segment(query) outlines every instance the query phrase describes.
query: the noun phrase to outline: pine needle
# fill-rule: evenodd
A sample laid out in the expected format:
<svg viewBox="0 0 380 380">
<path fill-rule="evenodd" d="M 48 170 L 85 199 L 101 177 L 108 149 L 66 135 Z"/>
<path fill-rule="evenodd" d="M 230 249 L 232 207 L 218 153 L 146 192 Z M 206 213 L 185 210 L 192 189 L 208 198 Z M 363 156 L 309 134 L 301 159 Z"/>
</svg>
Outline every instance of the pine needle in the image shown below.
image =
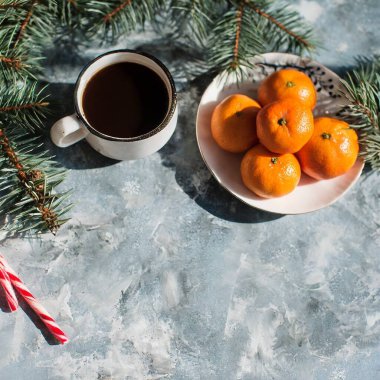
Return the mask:
<svg viewBox="0 0 380 380">
<path fill-rule="evenodd" d="M 64 180 L 65 171 L 52 161 L 47 152 L 40 148 L 41 139 L 35 136 L 25 140 L 25 130 L 15 125 L 11 127 L 6 129 L 2 125 L 0 131 L 0 147 L 3 157 L 0 161 L 0 175 L 1 179 L 0 188 L 0 213 L 8 216 L 8 221 L 4 228 L 11 233 L 21 233 L 33 229 L 37 232 L 43 232 L 49 229 L 54 235 L 61 224 L 61 218 L 65 213 L 67 206 L 60 204 L 65 198 L 65 194 L 54 193 L 54 188 Z"/>
<path fill-rule="evenodd" d="M 348 94 L 344 94 L 347 99 L 349 104 L 342 109 L 341 115 L 352 127 L 357 129 L 359 134 L 362 151 L 361 153 L 373 169 L 380 169 L 380 68 L 380 57 L 374 57 L 373 60 L 360 60 L 358 68 L 348 75 L 342 82 Z"/>
<path fill-rule="evenodd" d="M 87 31 L 87 35 L 91 37 L 99 37 L 106 42 L 114 41 L 122 35 L 130 32 L 138 26 L 143 26 L 145 22 L 153 19 L 158 11 L 163 6 L 164 0 L 111 0 L 107 1 L 89 0 L 82 6 L 78 3 L 77 8 L 82 8 L 83 26 Z"/>
<path fill-rule="evenodd" d="M 300 53 L 313 50 L 317 44 L 313 41 L 311 29 L 305 22 L 298 13 L 281 1 L 276 2 L 264 0 L 257 1 L 247 0 L 231 1 L 227 10 L 214 26 L 209 43 L 209 57 L 210 65 L 233 74 L 240 80 L 245 74 L 245 69 L 252 66 L 251 60 L 253 56 L 269 51 L 291 51 L 295 53 Z"/>
<path fill-rule="evenodd" d="M 16 83 L 15 85 L 1 88 L 0 93 L 0 120 L 6 125 L 10 123 L 16 124 L 21 127 L 33 132 L 41 128 L 44 120 L 46 116 L 48 103 L 47 98 L 44 94 L 45 87 L 41 88 L 40 89 L 37 81 L 28 81 L 28 80 L 23 83 Z"/>
<path fill-rule="evenodd" d="M 43 140 L 33 133 L 41 130 L 46 116 L 48 103 L 44 88 L 35 78 L 41 70 L 42 51 L 52 40 L 57 13 L 57 6 L 55 0 L 3 0 L 0 5 L 0 168 L 0 213 L 6 217 L 3 228 L 12 234 L 30 232 L 43 232 L 49 230 L 55 234 L 64 219 L 60 217 L 67 206 L 57 206 L 65 194 L 56 193 L 54 189 L 63 181 L 66 171 L 53 161 L 47 151 L 43 149 Z"/>
</svg>

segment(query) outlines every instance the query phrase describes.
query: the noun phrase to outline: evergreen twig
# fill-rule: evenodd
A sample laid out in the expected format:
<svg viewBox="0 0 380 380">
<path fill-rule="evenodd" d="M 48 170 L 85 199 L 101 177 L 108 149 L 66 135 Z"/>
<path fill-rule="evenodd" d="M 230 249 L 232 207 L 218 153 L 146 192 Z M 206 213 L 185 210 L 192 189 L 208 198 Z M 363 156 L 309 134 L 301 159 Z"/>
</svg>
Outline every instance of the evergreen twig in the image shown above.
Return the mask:
<svg viewBox="0 0 380 380">
<path fill-rule="evenodd" d="M 126 0 L 106 14 L 107 15 L 103 16 L 103 20 L 105 23 L 109 23 L 115 16 L 125 8 L 128 6 L 130 6 L 132 4 L 132 0 Z"/>
<path fill-rule="evenodd" d="M 63 222 L 62 218 L 67 209 L 59 206 L 67 194 L 54 194 L 52 189 L 64 180 L 64 170 L 58 168 L 56 164 L 49 158 L 45 152 L 41 151 L 41 140 L 34 136 L 27 138 L 23 129 L 13 127 L 14 131 L 9 133 L 5 132 L 4 128 L 0 128 L 0 148 L 3 156 L 0 160 L 0 194 L 2 194 L 0 202 L 0 213 L 9 216 L 5 228 L 12 233 L 26 231 L 32 228 L 37 231 L 43 231 L 48 229 L 54 234 Z"/>
<path fill-rule="evenodd" d="M 281 1 L 274 2 L 267 0 L 254 1 L 250 0 L 231 0 L 227 10 L 214 26 L 209 45 L 210 56 L 208 61 L 219 69 L 226 70 L 230 73 L 235 73 L 239 79 L 244 75 L 245 68 L 251 66 L 251 58 L 266 51 L 276 51 L 280 50 L 300 53 L 313 50 L 317 44 L 313 41 L 311 29 L 295 11 Z"/>
<path fill-rule="evenodd" d="M 44 94 L 45 87 L 40 89 L 37 81 L 27 81 L 23 83 L 11 86 L 3 90 L 0 94 L 0 119 L 6 126 L 10 123 L 14 123 L 32 132 L 34 132 L 42 127 L 43 120 L 45 119 L 48 103 Z"/>
<path fill-rule="evenodd" d="M 171 31 L 172 38 L 179 39 L 185 39 L 188 43 L 195 44 L 204 48 L 207 44 L 210 31 L 214 22 L 222 16 L 225 6 L 223 8 L 223 2 L 215 0 L 203 1 L 205 0 L 171 0 L 168 6 L 169 14 L 169 22 L 173 27 Z"/>
<path fill-rule="evenodd" d="M 153 19 L 159 10 L 164 5 L 164 0 L 146 0 L 142 1 L 126 0 L 88 0 L 81 7 L 78 3 L 77 9 L 80 9 L 83 28 L 86 29 L 89 36 L 100 36 L 103 41 L 111 41 L 116 39 L 122 35 L 133 30 L 138 26 L 143 26 L 145 22 Z"/>
<path fill-rule="evenodd" d="M 13 9 L 11 8 L 15 9 L 20 7 L 20 4 L 17 2 L 10 2 L 12 3 L 4 4 L 0 4 L 0 9 Z"/>
<path fill-rule="evenodd" d="M 51 40 L 56 4 L 55 0 L 3 0 L 0 9 L 0 200 L 0 215 L 6 216 L 4 228 L 11 233 L 33 231 L 40 232 L 50 230 L 53 234 L 64 221 L 63 216 L 68 208 L 61 205 L 68 195 L 54 192 L 54 188 L 63 180 L 65 171 L 54 162 L 43 148 L 41 139 L 31 133 L 41 130 L 48 105 L 43 87 L 34 78 L 34 74 L 39 72 L 42 48 Z"/>
<path fill-rule="evenodd" d="M 27 13 L 20 26 L 13 43 L 13 47 L 16 47 L 17 45 L 23 37 L 26 29 L 30 21 L 33 14 L 35 8 L 39 2 L 39 0 L 33 0 L 30 5 L 30 7 Z"/>
<path fill-rule="evenodd" d="M 8 85 L 14 84 L 18 79 L 22 79 L 26 77 L 31 77 L 33 76 L 31 71 L 37 72 L 39 69 L 39 59 L 33 55 L 29 56 L 27 52 L 22 45 L 16 48 L 11 48 L 11 41 L 16 30 L 14 27 L 8 26 L 2 27 L 0 21 L 0 84 L 3 80 Z"/>
<path fill-rule="evenodd" d="M 8 17 L 7 24 L 14 26 L 16 30 L 13 36 L 10 47 L 14 48 L 23 43 L 23 48 L 30 53 L 41 54 L 41 48 L 47 46 L 52 37 L 54 29 L 54 24 L 57 8 L 56 0 L 30 0 L 23 3 L 21 7 L 16 9 L 12 12 L 8 12 Z M 31 50 L 36 48 L 36 53 Z"/>
<path fill-rule="evenodd" d="M 362 149 L 362 154 L 373 169 L 380 169 L 380 57 L 375 57 L 370 61 L 366 60 L 359 63 L 359 67 L 350 74 L 342 82 L 347 92 L 345 95 L 349 104 L 342 109 L 341 114 L 350 125 L 358 130 Z"/>
<path fill-rule="evenodd" d="M 255 21 L 253 12 L 249 10 L 243 2 L 237 7 L 233 7 L 228 10 L 222 19 L 215 25 L 210 42 L 210 55 L 209 60 L 214 66 L 220 70 L 226 70 L 230 73 L 235 73 L 239 79 L 244 75 L 244 67 L 251 67 L 250 59 L 256 55 L 264 52 L 264 41 L 261 34 L 253 27 Z M 223 40 L 219 37 L 223 35 Z"/>
<path fill-rule="evenodd" d="M 20 58 L 14 57 L 12 57 L 0 56 L 0 62 L 8 66 L 9 67 L 14 68 L 18 71 L 21 67 L 22 69 L 23 64 Z"/>
<path fill-rule="evenodd" d="M 316 46 L 315 42 L 312 42 L 312 33 L 311 29 L 302 19 L 297 12 L 293 10 L 286 4 L 282 2 L 272 3 L 247 0 L 242 0 L 242 2 L 261 17 L 268 21 L 264 26 L 266 32 L 270 32 L 271 26 L 279 29 L 281 34 L 273 34 L 275 42 L 273 43 L 280 48 L 283 44 L 294 45 L 291 47 L 299 51 L 308 50 L 313 50 Z"/>
</svg>

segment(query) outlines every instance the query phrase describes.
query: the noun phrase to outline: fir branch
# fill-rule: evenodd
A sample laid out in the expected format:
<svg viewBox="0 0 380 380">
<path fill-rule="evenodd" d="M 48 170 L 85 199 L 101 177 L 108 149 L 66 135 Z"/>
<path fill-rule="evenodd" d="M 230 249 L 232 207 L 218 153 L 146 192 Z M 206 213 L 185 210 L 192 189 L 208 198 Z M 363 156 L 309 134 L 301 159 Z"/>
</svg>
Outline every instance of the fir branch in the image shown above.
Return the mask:
<svg viewBox="0 0 380 380">
<path fill-rule="evenodd" d="M 21 60 L 19 58 L 2 56 L 0 54 L 0 62 L 3 63 L 9 67 L 14 68 L 18 71 L 21 67 L 22 69 L 23 64 Z"/>
<path fill-rule="evenodd" d="M 21 104 L 10 106 L 4 107 L 0 107 L 0 113 L 3 112 L 8 112 L 19 111 L 27 109 L 32 109 L 36 108 L 47 107 L 49 104 L 49 102 L 36 102 L 32 103 Z"/>
<path fill-rule="evenodd" d="M 252 66 L 250 59 L 264 51 L 264 41 L 256 29 L 252 11 L 246 7 L 244 3 L 240 3 L 238 7 L 233 7 L 227 11 L 224 15 L 216 24 L 213 30 L 209 45 L 209 60 L 210 64 L 219 70 L 225 70 L 230 73 L 234 73 L 240 79 L 243 75 L 243 68 Z M 223 34 L 223 38 L 219 37 Z"/>
<path fill-rule="evenodd" d="M 357 60 L 357 67 L 355 71 L 357 76 L 358 76 L 357 81 L 365 81 L 373 85 L 375 85 L 377 81 L 377 77 L 380 72 L 380 56 L 376 55 L 370 58 L 366 57 L 359 57 Z"/>
<path fill-rule="evenodd" d="M 245 68 L 252 66 L 251 60 L 253 56 L 260 54 L 266 51 L 280 50 L 291 51 L 300 53 L 305 50 L 312 50 L 316 46 L 312 40 L 311 29 L 304 22 L 300 15 L 281 1 L 274 2 L 269 0 L 230 0 L 230 6 L 217 23 L 212 32 L 212 37 L 209 42 L 210 53 L 209 57 L 210 65 L 215 66 L 230 73 L 235 73 L 239 79 L 245 74 Z"/>
<path fill-rule="evenodd" d="M 13 46 L 15 48 L 24 35 L 26 29 L 30 21 L 34 11 L 35 6 L 36 7 L 39 2 L 39 0 L 33 0 L 27 13 L 25 18 L 24 18 L 16 35 Z"/>
<path fill-rule="evenodd" d="M 84 4 L 82 14 L 84 22 L 82 27 L 87 31 L 90 36 L 100 36 L 105 41 L 111 41 L 116 39 L 125 33 L 127 33 L 139 26 L 143 26 L 145 22 L 154 18 L 164 3 L 164 0 L 147 0 L 143 1 L 121 0 L 89 0 Z"/>
<path fill-rule="evenodd" d="M 0 4 L 0 9 L 18 8 L 20 5 L 16 3 L 13 3 L 9 4 Z"/>
<path fill-rule="evenodd" d="M 347 91 L 343 93 L 349 103 L 341 110 L 340 115 L 354 128 L 358 129 L 360 143 L 362 148 L 362 154 L 367 162 L 370 164 L 373 169 L 380 169 L 380 76 L 379 71 L 380 65 L 379 58 L 375 58 L 371 65 L 367 62 L 364 67 L 361 63 L 358 69 L 347 75 L 346 80 L 342 80 L 343 85 Z"/>
<path fill-rule="evenodd" d="M 4 128 L 0 128 L 0 147 L 3 157 L 0 161 L 0 172 L 1 176 L 0 185 L 0 213 L 8 215 L 8 222 L 5 228 L 12 232 L 23 232 L 33 228 L 41 232 L 48 230 L 55 234 L 60 225 L 64 222 L 62 218 L 68 207 L 60 207 L 61 202 L 66 198 L 66 194 L 54 194 L 52 189 L 64 180 L 64 171 L 58 168 L 55 163 L 51 161 L 46 152 L 40 152 L 40 146 L 36 137 L 26 139 L 24 130 L 14 127 L 12 133 L 5 133 Z"/>
<path fill-rule="evenodd" d="M 5 18 L 0 18 L 2 28 L 9 28 L 6 38 L 8 41 L 8 49 L 12 49 L 19 48 L 28 53 L 39 55 L 42 48 L 46 47 L 51 40 L 54 34 L 54 29 L 57 13 L 57 5 L 55 0 L 21 0 L 19 8 L 0 11 L 5 13 Z"/>
<path fill-rule="evenodd" d="M 28 133 L 42 128 L 48 103 L 41 87 L 36 80 L 27 79 L 39 70 L 42 48 L 46 47 L 51 40 L 53 27 L 56 15 L 56 0 L 23 0 L 15 1 L 5 0 L 0 8 L 0 213 L 7 216 L 4 228 L 13 233 L 33 230 L 38 231 L 50 230 L 53 234 L 64 221 L 63 216 L 68 209 L 62 205 L 67 194 L 54 194 L 54 188 L 63 180 L 65 171 L 56 164 L 42 148 L 42 140 Z"/>
<path fill-rule="evenodd" d="M 62 26 L 68 26 L 74 28 L 80 27 L 81 23 L 81 19 L 80 14 L 82 12 L 81 5 L 83 0 L 59 0 L 58 3 L 58 18 L 61 22 Z M 74 30 L 72 28 L 71 32 Z"/>
<path fill-rule="evenodd" d="M 235 39 L 235 43 L 233 53 L 233 59 L 231 63 L 231 65 L 232 69 L 236 69 L 239 63 L 239 50 L 240 38 L 242 23 L 242 19 L 244 10 L 244 6 L 243 3 L 242 3 L 236 13 L 236 24 Z"/>
<path fill-rule="evenodd" d="M 131 5 L 132 1 L 133 0 L 126 0 L 118 6 L 108 13 L 103 17 L 103 21 L 106 23 L 110 22 L 112 18 L 126 7 Z"/>
<path fill-rule="evenodd" d="M 12 49 L 11 44 L 14 36 L 16 32 L 16 28 L 9 25 L 2 25 L 0 20 L 0 82 L 3 81 L 7 82 L 7 85 L 14 83 L 18 80 L 32 75 L 30 71 L 31 68 L 38 68 L 38 60 L 28 56 L 25 50 L 22 46 Z M 1 9 L 0 14 L 1 16 Z"/>
<path fill-rule="evenodd" d="M 45 88 L 39 88 L 38 82 L 34 81 L 27 81 L 22 84 L 10 86 L 2 90 L 0 94 L 0 121 L 7 125 L 9 123 L 14 123 L 28 130 L 33 132 L 41 128 L 44 118 L 45 120 L 48 103 L 44 94 Z"/>
<path fill-rule="evenodd" d="M 276 18 L 270 14 L 267 13 L 259 7 L 256 3 L 249 0 L 243 0 L 242 2 L 260 16 L 264 18 L 274 25 L 290 37 L 290 38 L 295 40 L 302 47 L 308 50 L 311 50 L 315 48 L 312 42 L 308 40 L 306 36 L 302 36 L 299 34 L 289 29 L 289 27 L 285 26 L 283 21 L 281 22 Z M 300 18 L 294 13 L 290 12 L 291 18 L 287 14 L 288 19 L 295 18 Z M 278 17 L 280 18 L 284 18 L 286 12 L 282 12 Z M 282 5 L 281 9 L 284 11 L 284 7 Z M 293 24 L 296 20 L 292 20 Z M 296 21 L 301 21 L 300 19 Z M 289 10 L 285 9 L 287 11 Z"/>
<path fill-rule="evenodd" d="M 22 5 L 20 1 L 8 0 L 3 0 L 2 3 L 1 5 L 0 3 L 0 10 L 12 9 L 16 9 L 21 7 L 21 5 Z"/>
<path fill-rule="evenodd" d="M 314 40 L 312 30 L 310 26 L 305 21 L 287 2 L 280 0 L 275 1 L 263 0 L 239 0 L 248 5 L 257 16 L 257 26 L 258 32 L 262 33 L 263 38 L 265 42 L 266 51 L 290 51 L 297 54 L 301 54 L 305 51 L 311 51 L 317 46 L 317 42 Z"/>
<path fill-rule="evenodd" d="M 6 86 L 14 86 L 20 80 L 22 81 L 29 77 L 32 79 L 36 78 L 34 74 L 39 72 L 40 70 L 38 59 L 30 57 L 25 57 L 22 55 L 17 55 L 18 53 L 16 51 L 15 55 L 9 56 L 0 55 L 0 88 L 3 84 Z"/>
<path fill-rule="evenodd" d="M 191 44 L 195 43 L 205 48 L 212 25 L 221 15 L 224 9 L 220 1 L 188 0 L 171 0 L 168 6 L 169 13 L 168 17 L 168 21 L 171 26 L 171 37 L 175 39 L 182 39 Z"/>
</svg>

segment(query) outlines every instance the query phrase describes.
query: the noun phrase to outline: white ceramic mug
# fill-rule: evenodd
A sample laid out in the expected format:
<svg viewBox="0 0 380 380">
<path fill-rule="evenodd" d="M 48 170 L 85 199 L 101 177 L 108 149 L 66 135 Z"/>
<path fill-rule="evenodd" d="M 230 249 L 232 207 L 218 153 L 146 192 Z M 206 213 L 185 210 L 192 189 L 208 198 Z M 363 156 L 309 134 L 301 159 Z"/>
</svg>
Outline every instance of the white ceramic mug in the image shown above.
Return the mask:
<svg viewBox="0 0 380 380">
<path fill-rule="evenodd" d="M 85 138 L 94 149 L 103 155 L 114 159 L 123 160 L 131 160 L 144 157 L 157 151 L 165 145 L 174 132 L 177 122 L 178 112 L 176 92 L 174 82 L 170 73 L 163 63 L 156 58 L 148 54 L 129 50 L 117 50 L 103 54 L 96 58 L 84 67 L 77 80 L 74 93 L 75 113 L 59 120 L 53 125 L 50 132 L 51 138 L 54 144 L 60 147 L 67 147 Z M 97 72 L 106 67 L 121 62 L 128 62 L 140 64 L 152 70 L 161 78 L 167 89 L 169 97 L 169 104 L 164 120 L 157 126 L 147 133 L 135 137 L 127 138 L 121 138 L 107 135 L 96 130 L 87 120 L 83 110 L 82 100 L 83 94 L 87 84 Z"/>
</svg>

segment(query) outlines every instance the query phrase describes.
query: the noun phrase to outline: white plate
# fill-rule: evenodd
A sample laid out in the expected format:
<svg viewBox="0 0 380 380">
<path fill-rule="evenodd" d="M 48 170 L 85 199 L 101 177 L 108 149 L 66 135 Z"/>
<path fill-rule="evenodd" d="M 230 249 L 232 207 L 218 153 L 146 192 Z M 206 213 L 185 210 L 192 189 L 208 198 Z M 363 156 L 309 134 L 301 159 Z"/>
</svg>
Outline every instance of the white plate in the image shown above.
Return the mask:
<svg viewBox="0 0 380 380">
<path fill-rule="evenodd" d="M 343 175 L 330 180 L 316 181 L 303 173 L 299 184 L 293 192 L 280 198 L 265 199 L 257 196 L 246 188 L 242 182 L 240 175 L 240 164 L 243 154 L 234 154 L 226 152 L 217 146 L 212 137 L 210 127 L 211 115 L 216 105 L 229 95 L 236 93 L 244 94 L 257 100 L 257 89 L 262 80 L 276 70 L 288 67 L 293 67 L 306 73 L 311 77 L 318 92 L 318 101 L 314 112 L 314 116 L 328 115 L 334 117 L 345 100 L 338 94 L 344 90 L 337 75 L 326 67 L 312 60 L 294 55 L 282 53 L 270 53 L 255 57 L 253 61 L 257 64 L 253 69 L 249 69 L 245 80 L 238 85 L 231 76 L 226 78 L 225 74 L 218 75 L 208 87 L 202 97 L 198 110 L 196 126 L 196 133 L 198 145 L 202 156 L 208 168 L 219 183 L 237 198 L 253 207 L 275 213 L 286 214 L 299 214 L 314 211 L 330 205 L 344 195 L 358 179 L 365 163 L 359 158 L 351 170 Z"/>
</svg>

